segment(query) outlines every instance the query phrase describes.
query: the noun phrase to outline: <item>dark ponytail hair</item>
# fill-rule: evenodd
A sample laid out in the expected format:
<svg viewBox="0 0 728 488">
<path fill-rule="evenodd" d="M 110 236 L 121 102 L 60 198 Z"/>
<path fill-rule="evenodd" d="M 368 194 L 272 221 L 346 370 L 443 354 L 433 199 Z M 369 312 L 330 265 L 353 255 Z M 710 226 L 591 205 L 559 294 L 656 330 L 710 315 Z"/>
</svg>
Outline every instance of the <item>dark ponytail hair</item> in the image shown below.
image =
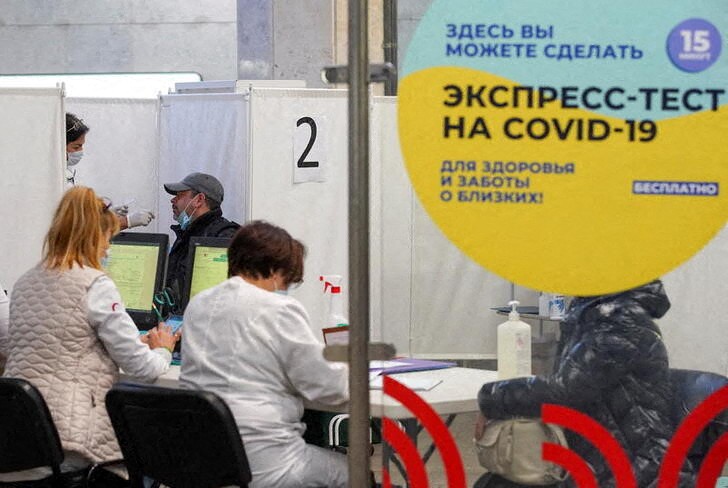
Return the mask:
<svg viewBox="0 0 728 488">
<path fill-rule="evenodd" d="M 66 113 L 65 126 L 66 124 L 66 145 L 78 139 L 82 136 L 86 134 L 90 130 L 88 126 L 78 117 L 72 113 Z"/>
</svg>

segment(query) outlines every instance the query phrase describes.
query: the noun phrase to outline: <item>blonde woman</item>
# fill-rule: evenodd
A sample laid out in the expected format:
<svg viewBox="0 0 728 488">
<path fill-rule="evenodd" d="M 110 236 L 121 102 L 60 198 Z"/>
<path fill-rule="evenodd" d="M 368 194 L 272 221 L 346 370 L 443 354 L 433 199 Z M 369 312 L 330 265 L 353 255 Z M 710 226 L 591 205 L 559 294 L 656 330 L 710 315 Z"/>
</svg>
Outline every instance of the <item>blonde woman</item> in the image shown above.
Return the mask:
<svg viewBox="0 0 728 488">
<path fill-rule="evenodd" d="M 4 376 L 27 379 L 39 388 L 47 403 L 59 432 L 67 462 L 80 466 L 121 457 L 105 407 L 105 394 L 118 378 L 120 369 L 142 381 L 151 382 L 168 370 L 175 339 L 168 327 L 162 324 L 150 333 L 146 344 L 140 340 L 137 329 L 125 310 L 114 282 L 102 271 L 101 262 L 110 244 L 110 239 L 119 229 L 118 219 L 110 209 L 110 203 L 98 197 L 90 188 L 78 186 L 67 191 L 62 198 L 45 239 L 43 257 L 40 263 L 25 273 L 14 285 L 11 297 L 7 363 Z"/>
</svg>

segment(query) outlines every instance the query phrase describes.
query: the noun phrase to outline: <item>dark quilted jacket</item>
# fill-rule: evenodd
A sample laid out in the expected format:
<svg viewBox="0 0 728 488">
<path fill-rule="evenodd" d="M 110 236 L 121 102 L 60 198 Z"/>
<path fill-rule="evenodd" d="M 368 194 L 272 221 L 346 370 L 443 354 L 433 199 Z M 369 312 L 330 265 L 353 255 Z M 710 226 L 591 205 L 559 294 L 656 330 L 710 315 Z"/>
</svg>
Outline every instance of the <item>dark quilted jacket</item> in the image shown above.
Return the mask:
<svg viewBox="0 0 728 488">
<path fill-rule="evenodd" d="M 654 320 L 664 315 L 670 306 L 661 282 L 656 281 L 619 294 L 574 299 L 562 324 L 557 360 L 553 374 L 547 377 L 521 378 L 485 384 L 479 393 L 479 407 L 486 418 L 501 419 L 515 416 L 538 417 L 542 403 L 559 404 L 581 411 L 606 427 L 624 448 L 631 461 L 640 488 L 655 486 L 661 462 L 674 430 L 670 414 L 672 394 L 669 382 L 667 353 L 659 329 Z M 615 481 L 603 455 L 581 436 L 566 430 L 569 447 L 590 464 L 596 476 L 600 488 L 615 487 Z M 683 477 L 680 487 L 694 486 L 692 477 L 687 471 Z"/>
</svg>

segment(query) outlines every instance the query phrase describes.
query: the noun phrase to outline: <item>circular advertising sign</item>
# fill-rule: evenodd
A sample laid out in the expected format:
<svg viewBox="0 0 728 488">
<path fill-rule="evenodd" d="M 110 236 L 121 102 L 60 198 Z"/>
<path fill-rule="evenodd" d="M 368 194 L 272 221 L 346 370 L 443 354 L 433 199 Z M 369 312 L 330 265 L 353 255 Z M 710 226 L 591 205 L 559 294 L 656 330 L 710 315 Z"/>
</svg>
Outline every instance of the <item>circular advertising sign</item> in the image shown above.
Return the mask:
<svg viewBox="0 0 728 488">
<path fill-rule="evenodd" d="M 728 59 L 720 53 L 728 31 L 728 13 L 722 0 L 696 2 L 666 2 L 659 0 L 602 2 L 521 0 L 435 0 L 415 33 L 406 56 L 399 91 L 399 134 L 407 170 L 419 200 L 444 234 L 472 259 L 508 280 L 530 288 L 573 295 L 595 295 L 629 289 L 667 273 L 700 250 L 726 223 L 728 203 L 724 194 L 728 177 Z"/>
</svg>

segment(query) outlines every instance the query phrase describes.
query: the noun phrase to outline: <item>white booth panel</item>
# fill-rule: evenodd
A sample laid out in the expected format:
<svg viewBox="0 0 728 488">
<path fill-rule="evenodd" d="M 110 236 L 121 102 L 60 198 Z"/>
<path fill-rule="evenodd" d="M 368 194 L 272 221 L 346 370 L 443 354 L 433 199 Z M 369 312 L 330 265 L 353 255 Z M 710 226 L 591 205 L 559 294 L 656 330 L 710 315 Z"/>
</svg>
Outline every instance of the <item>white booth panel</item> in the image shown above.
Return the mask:
<svg viewBox="0 0 728 488">
<path fill-rule="evenodd" d="M 412 313 L 412 279 L 413 215 L 414 197 L 407 173 L 403 164 L 397 134 L 397 97 L 373 97 L 371 101 L 371 176 L 370 185 L 371 285 L 372 317 L 371 334 L 372 340 L 394 344 L 398 354 L 411 355 L 410 340 Z"/>
<path fill-rule="evenodd" d="M 66 110 L 79 116 L 90 129 L 84 147 L 84 157 L 76 167 L 76 184 L 92 187 L 98 195 L 110 198 L 114 205 L 129 204 L 130 212 L 140 209 L 152 210 L 156 214 L 158 206 L 157 198 L 159 185 L 157 170 L 158 150 L 157 121 L 158 105 L 157 99 L 81 98 L 66 98 Z M 154 219 L 147 227 L 139 227 L 131 230 L 141 232 L 156 232 L 158 219 Z"/>
<path fill-rule="evenodd" d="M 306 80 L 208 80 L 206 81 L 197 81 L 176 83 L 174 93 L 179 94 L 227 93 L 248 93 L 252 87 L 281 88 L 306 88 Z"/>
<path fill-rule="evenodd" d="M 728 295 L 728 228 L 723 228 L 713 240 L 709 243 L 694 257 L 664 277 L 663 282 L 672 307 L 659 322 L 669 353 L 670 363 L 672 367 L 711 371 L 728 376 L 728 316 L 721 308 Z"/>
<path fill-rule="evenodd" d="M 418 356 L 449 358 L 494 358 L 496 351 L 497 325 L 507 318 L 495 314 L 489 307 L 505 305 L 510 298 L 510 282 L 488 272 L 466 256 L 440 232 L 418 201 L 414 207 L 412 294 L 413 313 L 411 338 L 413 355 Z"/>
<path fill-rule="evenodd" d="M 505 319 L 495 314 L 489 307 L 505 305 L 510 298 L 511 284 L 505 280 L 488 272 L 463 254 L 443 236 L 420 205 L 412 189 L 401 154 L 397 128 L 396 98 L 376 96 L 373 101 L 372 131 L 379 139 L 372 142 L 372 166 L 379 169 L 379 179 L 373 177 L 374 197 L 382 199 L 379 205 L 380 269 L 373 268 L 372 274 L 379 273 L 381 278 L 381 337 L 386 342 L 394 342 L 399 352 L 421 357 L 474 359 L 496 357 L 496 326 Z M 524 290 L 518 297 L 536 303 L 535 294 Z"/>
<path fill-rule="evenodd" d="M 0 194 L 4 198 L 0 216 L 0 281 L 9 291 L 19 276 L 37 263 L 41 257 L 43 241 L 64 188 L 65 142 L 65 120 L 61 88 L 0 88 L 0 105 L 3 115 L 0 119 Z"/>
<path fill-rule="evenodd" d="M 345 91 L 333 90 L 253 88 L 251 92 L 250 183 L 250 218 L 266 220 L 285 229 L 294 237 L 302 241 L 307 249 L 304 284 L 293 293 L 308 309 L 314 334 L 321 340 L 320 329 L 326 325 L 328 303 L 318 276 L 332 274 L 343 275 L 343 308 L 348 316 L 348 161 L 347 100 Z"/>
<path fill-rule="evenodd" d="M 247 165 L 248 123 L 248 96 L 243 94 L 162 95 L 160 104 L 159 123 L 160 144 L 159 148 L 158 227 L 160 232 L 168 232 L 173 243 L 175 236 L 169 228 L 174 222 L 172 217 L 171 196 L 165 192 L 162 184 L 179 181 L 191 172 L 202 172 L 211 174 L 220 180 L 224 187 L 223 216 L 242 224 L 246 218 L 247 182 L 245 177 Z"/>
<path fill-rule="evenodd" d="M 133 206 L 155 208 L 159 217 L 150 226 L 136 230 L 166 232 L 172 223 L 170 197 L 161 189 L 164 182 L 177 181 L 191 171 L 210 172 L 220 178 L 227 194 L 223 206 L 225 216 L 241 223 L 250 219 L 264 219 L 283 227 L 307 246 L 305 284 L 293 294 L 307 306 L 315 334 L 326 324 L 327 304 L 319 274 L 342 274 L 344 310 L 348 316 L 348 131 L 346 91 L 335 90 L 285 89 L 253 86 L 248 93 L 162 96 L 160 105 L 148 100 L 67 99 L 65 108 L 80 115 L 91 127 L 83 160 L 78 167 L 79 182 L 120 203 L 135 198 Z M 511 297 L 511 284 L 474 263 L 442 235 L 415 198 L 402 160 L 397 133 L 396 98 L 374 97 L 371 103 L 371 178 L 370 182 L 371 288 L 371 339 L 394 343 L 400 354 L 436 358 L 495 358 L 497 325 L 505 319 L 489 308 L 506 304 Z M 5 90 L 0 90 L 0 103 L 9 115 L 0 122 L 0 134 L 5 150 L 0 155 L 1 189 L 11 202 L 25 202 L 0 212 L 2 235 L 0 281 L 7 287 L 39 259 L 43 237 L 63 188 L 63 103 L 59 90 Z M 728 290 L 723 278 L 728 274 L 728 230 L 724 230 L 695 257 L 663 278 L 672 307 L 660 322 L 673 366 L 728 373 L 728 319 L 718 307 Z M 523 305 L 537 305 L 537 292 L 516 286 L 512 290 Z M 319 162 L 318 167 L 299 167 L 299 163 Z M 538 335 L 538 323 L 532 321 L 534 336 Z"/>
<path fill-rule="evenodd" d="M 248 92 L 252 87 L 263 88 L 306 88 L 307 84 L 306 80 L 260 80 L 235 80 L 235 92 Z"/>
</svg>

